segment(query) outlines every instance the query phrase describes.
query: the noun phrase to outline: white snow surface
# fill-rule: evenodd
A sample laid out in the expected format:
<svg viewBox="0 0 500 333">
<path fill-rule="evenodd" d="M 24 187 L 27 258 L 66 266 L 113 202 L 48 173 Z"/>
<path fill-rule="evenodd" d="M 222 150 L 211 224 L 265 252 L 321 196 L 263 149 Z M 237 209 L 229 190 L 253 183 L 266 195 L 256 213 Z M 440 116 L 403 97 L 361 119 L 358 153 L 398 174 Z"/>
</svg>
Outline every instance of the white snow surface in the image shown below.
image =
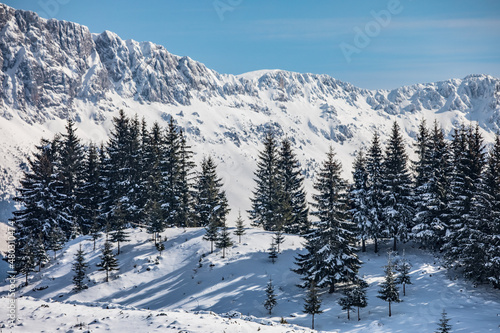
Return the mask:
<svg viewBox="0 0 500 333">
<path fill-rule="evenodd" d="M 234 235 L 235 246 L 227 252 L 225 259 L 219 249 L 210 254 L 210 244 L 202 239 L 204 229 L 174 229 L 164 231 L 166 249 L 160 258 L 148 234 L 138 229 L 130 229 L 131 242 L 121 245 L 122 252 L 118 257 L 120 268 L 108 283 L 103 282 L 105 273 L 97 270 L 99 250 L 93 251 L 92 241 L 85 235 L 68 243 L 57 260 L 30 277 L 30 285 L 19 289 L 17 302 L 19 325 L 5 332 L 77 332 L 81 323 L 92 332 L 257 332 L 259 328 L 263 332 L 310 332 L 311 317 L 302 312 L 305 291 L 295 285 L 300 281 L 299 276 L 292 272 L 294 257 L 302 250 L 302 237 L 287 235 L 280 254 L 275 264 L 271 263 L 266 252 L 270 245 L 272 234 L 258 229 L 248 228 L 239 245 Z M 442 267 L 440 259 L 409 244 L 400 245 L 399 250 L 405 249 L 406 257 L 413 265 L 410 274 L 413 284 L 406 286 L 404 302 L 392 305 L 393 316 L 388 318 L 388 304 L 376 297 L 379 283 L 383 280 L 383 267 L 387 261 L 386 252 L 392 243 L 382 244 L 380 254 L 374 254 L 372 244 L 368 245 L 368 252 L 359 254 L 364 263 L 360 271 L 368 283 L 368 307 L 361 310 L 361 320 L 357 321 L 356 314 L 352 312 L 350 321 L 337 303 L 341 293 L 321 293 L 323 313 L 316 316 L 316 329 L 321 332 L 383 333 L 400 332 L 430 332 L 435 331 L 442 309 L 447 311 L 454 332 L 498 332 L 500 323 L 500 292 L 487 286 L 473 286 Z M 74 255 L 81 244 L 90 265 L 88 276 L 89 289 L 76 294 L 72 290 L 72 264 Z M 275 286 L 278 304 L 270 317 L 263 306 L 266 285 L 271 277 Z M 0 287 L 0 308 L 7 309 L 7 284 Z M 282 317 L 288 321 L 287 325 L 278 324 Z M 97 243 L 98 250 L 104 244 L 101 238 Z M 8 324 L 2 315 L 0 326 Z"/>
</svg>

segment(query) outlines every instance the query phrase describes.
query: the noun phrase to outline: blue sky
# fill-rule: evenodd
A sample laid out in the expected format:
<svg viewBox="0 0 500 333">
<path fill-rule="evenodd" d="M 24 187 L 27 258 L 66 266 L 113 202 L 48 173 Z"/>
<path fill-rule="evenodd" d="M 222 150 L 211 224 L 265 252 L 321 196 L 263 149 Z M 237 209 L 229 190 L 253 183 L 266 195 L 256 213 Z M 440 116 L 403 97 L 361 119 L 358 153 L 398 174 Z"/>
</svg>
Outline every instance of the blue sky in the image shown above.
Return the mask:
<svg viewBox="0 0 500 333">
<path fill-rule="evenodd" d="M 189 56 L 222 73 L 238 74 L 259 69 L 283 69 L 292 71 L 326 74 L 363 88 L 394 88 L 404 85 L 464 77 L 469 74 L 482 73 L 500 77 L 500 0 L 471 1 L 385 0 L 334 1 L 330 0 L 302 1 L 292 0 L 280 1 L 258 0 L 180 0 L 176 1 L 156 0 L 142 1 L 80 0 L 14 0 L 3 2 L 15 8 L 33 10 L 43 17 L 62 19 L 87 25 L 91 32 L 114 31 L 124 39 L 148 41 L 163 45 L 172 53 Z"/>
</svg>

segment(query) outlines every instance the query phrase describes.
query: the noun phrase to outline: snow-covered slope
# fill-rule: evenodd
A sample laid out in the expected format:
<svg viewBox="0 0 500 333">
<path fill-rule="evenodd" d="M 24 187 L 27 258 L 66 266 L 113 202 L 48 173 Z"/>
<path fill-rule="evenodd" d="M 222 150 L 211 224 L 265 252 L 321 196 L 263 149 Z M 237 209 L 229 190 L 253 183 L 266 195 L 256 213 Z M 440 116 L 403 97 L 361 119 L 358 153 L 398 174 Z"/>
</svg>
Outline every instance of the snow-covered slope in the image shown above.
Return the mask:
<svg viewBox="0 0 500 333">
<path fill-rule="evenodd" d="M 0 3 L 0 83 L 0 220 L 12 210 L 11 196 L 24 168 L 26 157 L 41 137 L 49 137 L 64 129 L 65 119 L 71 117 L 77 121 L 80 138 L 100 142 L 106 140 L 112 118 L 121 108 L 129 115 L 136 113 L 151 123 L 158 120 L 163 126 L 172 114 L 185 130 L 199 161 L 206 154 L 214 154 L 219 160 L 219 171 L 226 184 L 233 217 L 239 209 L 249 209 L 248 194 L 253 187 L 252 176 L 255 165 L 254 160 L 262 138 L 268 129 L 274 129 L 280 137 L 289 136 L 308 177 L 312 176 L 316 167 L 331 143 L 344 164 L 345 176 L 349 178 L 354 152 L 369 141 L 375 129 L 379 129 L 383 139 L 395 119 L 402 125 L 409 149 L 418 123 L 423 118 L 431 122 L 437 119 L 448 133 L 459 122 L 478 121 L 488 142 L 500 127 L 500 79 L 485 75 L 471 75 L 464 78 L 404 87 L 393 90 L 364 90 L 326 75 L 305 74 L 276 70 L 265 70 L 236 76 L 220 74 L 189 58 L 172 55 L 164 47 L 147 42 L 125 41 L 111 31 L 92 35 L 87 27 L 70 22 L 42 19 L 32 12 L 16 10 Z M 310 190 L 310 181 L 305 187 Z"/>
<path fill-rule="evenodd" d="M 96 266 L 103 240 L 97 242 L 98 250 L 94 251 L 92 242 L 88 236 L 75 239 L 66 245 L 56 263 L 52 263 L 30 279 L 30 285 L 19 290 L 18 295 L 23 297 L 18 299 L 19 316 L 23 325 L 18 331 L 31 331 L 31 327 L 44 327 L 46 332 L 55 332 L 55 326 L 67 331 L 78 323 L 86 323 L 93 332 L 110 331 L 130 332 L 135 328 L 150 331 L 176 327 L 191 332 L 248 332 L 257 331 L 258 323 L 278 323 L 282 317 L 291 324 L 309 327 L 311 318 L 302 312 L 304 291 L 295 285 L 301 280 L 292 272 L 294 257 L 302 249 L 300 236 L 287 235 L 277 262 L 273 265 L 269 260 L 266 251 L 271 241 L 272 233 L 254 229 L 247 229 L 247 235 L 242 236 L 242 243 L 229 250 L 226 258 L 222 259 L 220 249 L 210 255 L 210 243 L 201 239 L 205 231 L 198 229 L 169 229 L 162 234 L 169 239 L 165 242 L 165 249 L 160 259 L 149 235 L 138 229 L 131 229 L 131 242 L 122 247 L 122 253 L 118 256 L 120 271 L 109 283 L 104 283 L 104 272 L 98 271 Z M 391 244 L 382 244 L 380 255 L 374 254 L 372 245 L 368 245 L 368 252 L 360 254 L 363 264 L 360 272 L 368 282 L 368 307 L 361 310 L 361 322 L 355 319 L 347 320 L 346 314 L 336 302 L 342 293 L 321 294 L 324 313 L 316 317 L 316 328 L 326 332 L 379 333 L 404 332 L 434 332 L 443 309 L 448 312 L 454 332 L 481 333 L 498 331 L 500 308 L 500 294 L 486 286 L 473 287 L 442 267 L 439 259 L 408 244 L 400 246 L 413 266 L 410 273 L 412 284 L 407 286 L 403 303 L 393 304 L 393 316 L 388 318 L 388 304 L 376 297 L 379 283 L 383 280 L 383 266 L 387 263 L 386 253 Z M 89 264 L 89 288 L 78 294 L 73 293 L 71 281 L 73 257 L 81 244 Z M 278 304 L 270 317 L 263 306 L 266 285 L 271 277 L 275 286 Z M 301 332 L 296 326 L 261 327 L 262 332 Z M 0 286 L 0 296 L 5 295 L 8 286 Z M 6 300 L 0 298 L 0 307 L 6 305 Z M 206 312 L 213 311 L 219 316 Z"/>
</svg>

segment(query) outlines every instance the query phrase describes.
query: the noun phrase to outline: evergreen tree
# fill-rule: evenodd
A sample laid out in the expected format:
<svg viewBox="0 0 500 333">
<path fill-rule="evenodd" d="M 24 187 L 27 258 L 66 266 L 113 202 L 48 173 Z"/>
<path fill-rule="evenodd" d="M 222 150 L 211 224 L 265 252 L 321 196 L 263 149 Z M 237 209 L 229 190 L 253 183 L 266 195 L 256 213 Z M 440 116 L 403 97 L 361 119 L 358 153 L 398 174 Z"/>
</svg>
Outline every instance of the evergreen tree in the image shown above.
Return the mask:
<svg viewBox="0 0 500 333">
<path fill-rule="evenodd" d="M 56 260 L 57 251 L 61 250 L 62 249 L 65 242 L 65 235 L 63 231 L 57 226 L 53 228 L 52 229 L 49 235 L 49 239 L 47 244 L 47 248 L 48 250 L 52 250 L 54 253 L 54 260 Z"/>
<path fill-rule="evenodd" d="M 387 144 L 384 162 L 384 169 L 383 177 L 384 193 L 383 200 L 385 219 L 385 234 L 394 238 L 393 251 L 396 251 L 396 244 L 397 240 L 404 241 L 408 240 L 408 234 L 412 226 L 411 224 L 413 215 L 412 202 L 412 183 L 407 166 L 407 155 L 404 146 L 403 139 L 401 135 L 399 125 L 394 122 L 388 144 Z"/>
<path fill-rule="evenodd" d="M 383 161 L 382 150 L 380 144 L 378 132 L 375 132 L 372 142 L 367 154 L 366 168 L 368 176 L 368 188 L 366 198 L 366 203 L 369 214 L 369 223 L 367 223 L 367 233 L 374 241 L 374 252 L 378 254 L 378 240 L 384 236 L 383 231 L 384 220 L 383 205 Z"/>
<path fill-rule="evenodd" d="M 425 131 L 419 136 L 423 138 L 429 137 L 426 144 L 423 139 L 419 146 L 426 146 L 425 151 L 418 154 L 419 158 L 416 162 L 421 174 L 417 178 L 414 193 L 415 212 L 414 217 L 414 226 L 411 233 L 413 239 L 420 242 L 424 247 L 439 250 L 443 244 L 443 241 L 447 227 L 446 223 L 447 207 L 447 199 L 449 188 L 449 175 L 451 172 L 449 146 L 445 140 L 443 130 L 439 127 L 437 122 L 434 122 L 434 126 L 431 132 L 427 135 Z"/>
<path fill-rule="evenodd" d="M 372 236 L 371 229 L 372 231 L 372 223 L 370 217 L 370 210 L 367 199 L 368 197 L 368 173 L 366 167 L 366 160 L 363 151 L 359 151 L 354 162 L 353 169 L 353 175 L 354 183 L 351 187 L 349 193 L 349 197 L 351 204 L 351 213 L 353 221 L 357 226 L 358 233 L 358 237 L 361 241 L 362 245 L 362 252 L 366 252 L 366 240 Z"/>
<path fill-rule="evenodd" d="M 78 222 L 79 226 L 83 234 L 92 234 L 95 236 L 102 228 L 101 222 L 99 214 L 102 203 L 102 186 L 100 172 L 100 158 L 98 149 L 92 142 L 88 148 L 85 160 L 83 164 L 83 181 L 79 192 L 78 213 L 79 211 Z"/>
<path fill-rule="evenodd" d="M 280 253 L 280 244 L 284 243 L 284 237 L 283 232 L 281 229 L 277 229 L 274 233 L 273 238 L 275 245 L 276 243 L 277 248 L 277 252 Z"/>
<path fill-rule="evenodd" d="M 118 262 L 115 256 L 112 251 L 112 244 L 108 241 L 106 241 L 103 248 L 101 257 L 100 267 L 99 271 L 105 271 L 106 275 L 105 282 L 109 282 L 109 273 L 114 270 L 118 270 Z"/>
<path fill-rule="evenodd" d="M 198 226 L 207 226 L 213 223 L 215 228 L 221 226 L 225 223 L 226 217 L 229 211 L 225 192 L 222 188 L 222 179 L 217 176 L 215 163 L 210 156 L 202 161 L 201 169 L 195 189 L 196 189 L 196 194 L 195 209 L 197 213 Z"/>
<path fill-rule="evenodd" d="M 213 248 L 214 242 L 218 241 L 219 236 L 218 231 L 218 226 L 216 222 L 215 221 L 211 221 L 205 228 L 205 234 L 203 238 L 205 240 L 210 241 L 211 245 L 211 252 L 209 253 L 213 253 Z"/>
<path fill-rule="evenodd" d="M 277 148 L 276 140 L 272 132 L 268 132 L 264 141 L 264 148 L 259 154 L 259 160 L 257 163 L 257 170 L 255 174 L 256 189 L 253 192 L 253 198 L 251 198 L 252 205 L 252 209 L 248 211 L 253 226 L 260 226 L 269 231 L 273 231 L 281 224 L 280 217 L 280 203 L 282 194 L 281 183 L 278 166 L 279 158 Z"/>
<path fill-rule="evenodd" d="M 353 294 L 351 289 L 347 289 L 345 290 L 344 291 L 344 296 L 340 298 L 339 297 L 338 303 L 342 308 L 342 310 L 346 310 L 347 312 L 347 317 L 349 321 L 350 319 L 350 311 L 353 309 L 354 305 L 354 301 Z"/>
<path fill-rule="evenodd" d="M 272 238 L 271 247 L 267 250 L 269 250 L 269 254 L 268 256 L 272 263 L 274 264 L 278 256 L 277 246 L 276 245 L 274 237 Z"/>
<path fill-rule="evenodd" d="M 73 264 L 73 272 L 74 270 L 73 282 L 74 286 L 73 290 L 77 292 L 88 288 L 84 281 L 86 277 L 86 271 L 88 267 L 88 263 L 85 260 L 85 255 L 80 245 L 79 249 L 75 255 L 75 261 Z"/>
<path fill-rule="evenodd" d="M 277 302 L 275 293 L 274 292 L 274 287 L 272 283 L 272 280 L 270 279 L 267 285 L 266 292 L 266 300 L 264 303 L 264 307 L 269 311 L 269 315 L 271 315 L 272 311 L 272 309 L 276 306 Z"/>
<path fill-rule="evenodd" d="M 314 329 L 314 322 L 315 316 L 316 314 L 320 314 L 324 311 L 320 310 L 321 304 L 321 300 L 319 297 L 318 292 L 316 288 L 314 283 L 312 283 L 309 289 L 305 300 L 304 309 L 304 313 L 312 315 L 312 329 Z"/>
<path fill-rule="evenodd" d="M 451 320 L 447 317 L 447 314 L 445 310 L 443 310 L 441 319 L 440 320 L 438 326 L 438 330 L 434 332 L 437 333 L 450 333 L 451 331 L 452 326 L 449 324 L 447 323 Z"/>
<path fill-rule="evenodd" d="M 368 288 L 368 284 L 363 280 L 359 279 L 352 290 L 352 294 L 353 306 L 357 307 L 358 322 L 360 319 L 360 308 L 363 308 L 367 306 L 367 302 L 366 289 Z"/>
<path fill-rule="evenodd" d="M 121 203 L 122 202 L 118 202 L 113 212 L 113 218 L 110 226 L 112 230 L 111 235 L 111 241 L 117 243 L 117 255 L 121 254 L 120 253 L 120 242 L 126 242 L 130 241 L 128 237 L 128 233 L 126 230 L 126 214 Z"/>
<path fill-rule="evenodd" d="M 46 251 L 44 243 L 43 234 L 39 233 L 38 237 L 36 237 L 33 241 L 33 254 L 35 263 L 37 263 L 38 267 L 38 272 L 40 272 L 42 267 L 49 259 L 49 258 Z"/>
<path fill-rule="evenodd" d="M 154 199 L 150 199 L 146 207 L 146 219 L 148 227 L 147 229 L 150 234 L 151 232 L 155 247 L 158 243 L 158 239 L 161 238 L 160 233 L 164 231 L 165 229 L 163 214 L 160 204 Z"/>
<path fill-rule="evenodd" d="M 239 242 L 240 244 L 241 242 L 241 236 L 245 234 L 245 227 L 244 222 L 241 215 L 241 211 L 239 211 L 239 213 L 238 217 L 236 221 L 236 229 L 234 232 L 234 234 L 238 236 Z"/>
<path fill-rule="evenodd" d="M 391 303 L 394 302 L 398 303 L 402 301 L 399 297 L 399 292 L 396 284 L 393 265 L 389 253 L 388 263 L 385 267 L 385 279 L 381 286 L 379 290 L 379 294 L 377 297 L 389 303 L 389 318 L 392 314 L 391 309 Z"/>
<path fill-rule="evenodd" d="M 223 253 L 222 258 L 225 258 L 225 253 L 226 249 L 232 247 L 233 243 L 231 239 L 230 238 L 230 234 L 227 227 L 225 221 L 221 227 L 221 231 L 216 242 L 216 247 L 222 249 Z"/>
<path fill-rule="evenodd" d="M 289 139 L 284 139 L 279 152 L 278 163 L 278 170 L 282 184 L 282 197 L 281 208 L 284 212 L 282 218 L 284 223 L 282 223 L 284 232 L 295 234 L 306 234 L 309 230 L 310 224 L 308 220 L 308 210 L 305 190 L 303 184 L 304 178 L 301 174 L 302 171 L 299 163 L 291 147 L 291 143 Z M 286 212 L 289 212 L 291 216 L 287 219 Z"/>
<path fill-rule="evenodd" d="M 399 274 L 396 279 L 396 283 L 398 284 L 402 284 L 403 286 L 403 296 L 406 296 L 405 289 L 406 284 L 412 284 L 411 279 L 409 273 L 412 267 L 410 263 L 405 257 L 404 253 L 403 251 L 403 256 L 401 259 L 397 261 L 395 265 L 395 269 Z"/>
<path fill-rule="evenodd" d="M 61 226 L 66 233 L 67 238 L 73 238 L 83 231 L 81 217 L 83 208 L 80 203 L 82 192 L 82 187 L 84 179 L 84 154 L 82 145 L 79 138 L 76 135 L 76 130 L 74 121 L 68 119 L 66 127 L 66 133 L 62 135 L 60 146 L 60 154 L 57 160 L 58 175 L 61 182 L 61 191 L 64 196 L 61 209 L 66 213 L 66 218 Z"/>
<path fill-rule="evenodd" d="M 348 218 L 348 213 L 346 201 L 346 181 L 341 178 L 341 164 L 336 160 L 333 148 L 330 147 L 327 157 L 322 166 L 315 181 L 314 188 L 318 193 L 313 195 L 314 202 L 312 205 L 315 210 L 311 213 L 319 219 L 313 222 L 314 230 L 306 236 L 306 250 L 311 251 L 305 255 L 300 255 L 296 262 L 299 267 L 295 272 L 304 275 L 305 287 L 309 286 L 313 280 L 319 288 L 328 287 L 330 293 L 334 292 L 336 283 L 354 281 L 361 263 L 356 254 L 353 246 L 355 234 L 355 226 Z"/>
<path fill-rule="evenodd" d="M 28 281 L 28 277 L 30 272 L 34 271 L 36 266 L 35 255 L 35 248 L 33 244 L 34 239 L 31 234 L 27 241 L 24 243 L 22 248 L 16 248 L 15 269 L 18 273 L 25 275 L 25 286 L 29 285 Z"/>
<path fill-rule="evenodd" d="M 187 145 L 183 132 L 184 131 L 180 131 L 179 167 L 179 174 L 177 188 L 177 196 L 180 198 L 179 203 L 178 225 L 183 226 L 193 226 L 195 225 L 193 209 L 194 200 L 192 191 L 193 181 L 193 169 L 195 165 L 192 159 L 192 154 L 191 147 Z"/>
</svg>

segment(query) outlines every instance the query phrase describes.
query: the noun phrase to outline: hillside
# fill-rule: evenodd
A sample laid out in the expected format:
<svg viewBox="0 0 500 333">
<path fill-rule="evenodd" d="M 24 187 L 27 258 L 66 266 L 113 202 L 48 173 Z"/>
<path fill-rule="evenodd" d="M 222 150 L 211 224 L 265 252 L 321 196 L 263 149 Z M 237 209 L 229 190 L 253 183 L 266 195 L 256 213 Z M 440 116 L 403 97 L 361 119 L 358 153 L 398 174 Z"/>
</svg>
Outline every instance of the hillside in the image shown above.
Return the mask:
<svg viewBox="0 0 500 333">
<path fill-rule="evenodd" d="M 292 141 L 307 178 L 311 178 L 329 145 L 333 145 L 343 163 L 345 177 L 349 177 L 355 151 L 365 146 L 375 130 L 380 131 L 383 141 L 393 121 L 398 121 L 404 131 L 407 147 L 411 149 L 417 126 L 421 119 L 441 122 L 448 136 L 456 124 L 478 122 L 487 142 L 491 142 L 494 134 L 500 127 L 500 79 L 485 75 L 470 75 L 464 78 L 402 87 L 391 91 L 361 89 L 326 75 L 306 74 L 275 70 L 265 70 L 235 76 L 218 73 L 189 58 L 171 54 L 165 47 L 148 42 L 126 41 L 109 31 L 93 35 L 87 27 L 74 23 L 40 18 L 36 13 L 14 9 L 0 3 L 0 60 L 3 64 L 0 73 L 2 88 L 0 92 L 0 220 L 5 220 L 13 209 L 12 197 L 33 146 L 43 137 L 49 138 L 63 130 L 67 117 L 77 122 L 79 136 L 85 141 L 106 142 L 112 118 L 121 108 L 130 116 L 137 114 L 151 124 L 156 120 L 163 126 L 172 116 L 184 130 L 199 162 L 205 154 L 213 154 L 219 164 L 219 173 L 225 181 L 233 220 L 238 209 L 245 210 L 249 208 L 248 194 L 254 185 L 252 180 L 256 157 L 264 133 L 272 128 L 280 138 L 288 136 Z M 311 181 L 306 181 L 306 189 L 311 193 Z"/>
<path fill-rule="evenodd" d="M 97 270 L 99 251 L 92 251 L 92 241 L 83 236 L 70 242 L 58 256 L 58 260 L 30 278 L 30 285 L 19 290 L 19 314 L 23 324 L 18 331 L 43 324 L 46 331 L 54 331 L 56 326 L 67 331 L 71 325 L 83 322 L 95 331 L 115 331 L 123 327 L 140 329 L 157 330 L 175 327 L 190 332 L 214 331 L 211 327 L 228 327 L 227 332 L 250 332 L 262 323 L 278 323 L 282 316 L 291 324 L 309 327 L 311 318 L 302 312 L 304 291 L 296 286 L 300 277 L 291 271 L 296 253 L 302 249 L 300 236 L 287 235 L 277 262 L 272 265 L 265 252 L 270 243 L 271 233 L 249 228 L 242 241 L 228 252 L 227 258 L 223 259 L 219 250 L 210 255 L 210 244 L 202 239 L 204 231 L 200 229 L 169 229 L 163 233 L 166 249 L 158 260 L 158 253 L 146 233 L 135 228 L 130 231 L 131 241 L 122 247 L 123 253 L 119 255 L 120 270 L 110 283 L 103 283 L 104 273 Z M 448 313 L 455 332 L 497 332 L 500 312 L 500 295 L 489 287 L 481 286 L 474 287 L 458 278 L 441 266 L 440 259 L 407 243 L 403 247 L 413 267 L 411 273 L 412 285 L 407 286 L 407 293 L 402 303 L 393 305 L 393 316 L 389 319 L 387 304 L 376 297 L 379 284 L 382 280 L 388 244 L 383 246 L 380 255 L 373 254 L 371 246 L 360 257 L 364 263 L 360 272 L 370 285 L 368 291 L 368 307 L 361 310 L 361 322 L 352 318 L 348 321 L 345 313 L 336 302 L 342 293 L 322 294 L 324 313 L 317 316 L 316 328 L 325 332 L 432 332 L 444 308 Z M 77 294 L 71 291 L 71 267 L 73 256 L 81 243 L 90 263 L 89 289 Z M 265 286 L 269 278 L 273 279 L 278 299 L 278 304 L 269 317 L 263 306 Z M 270 328 L 262 325 L 262 332 L 302 332 L 299 328 L 290 326 Z M 0 295 L 5 295 L 7 286 L 1 286 Z M 99 249 L 103 242 L 102 238 L 97 244 Z M 0 302 L 5 303 L 6 298 L 0 298 Z"/>
</svg>

